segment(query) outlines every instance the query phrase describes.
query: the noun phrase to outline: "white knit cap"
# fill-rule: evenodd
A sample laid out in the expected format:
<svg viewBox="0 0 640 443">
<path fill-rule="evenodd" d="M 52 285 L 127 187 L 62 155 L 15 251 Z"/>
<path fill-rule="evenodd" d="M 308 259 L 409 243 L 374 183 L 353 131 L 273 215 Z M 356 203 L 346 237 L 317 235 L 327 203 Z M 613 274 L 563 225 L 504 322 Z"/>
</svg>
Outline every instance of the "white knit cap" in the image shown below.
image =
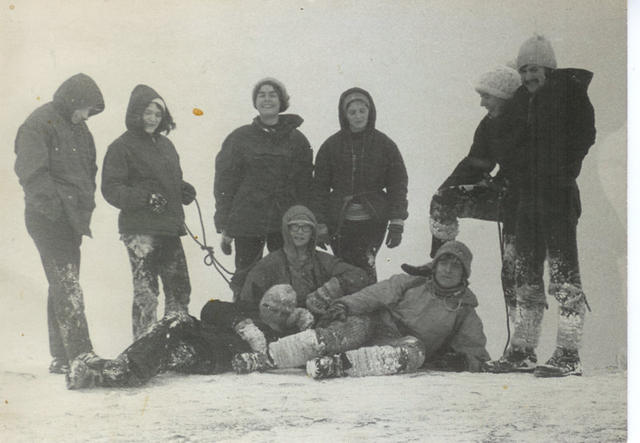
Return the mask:
<svg viewBox="0 0 640 443">
<path fill-rule="evenodd" d="M 555 54 L 550 42 L 543 36 L 534 33 L 534 36 L 525 41 L 520 48 L 517 60 L 517 67 L 519 71 L 524 66 L 530 64 L 555 69 L 557 66 Z"/>
<path fill-rule="evenodd" d="M 521 84 L 521 78 L 519 73 L 514 69 L 504 66 L 500 66 L 490 71 L 482 74 L 476 83 L 475 90 L 479 93 L 484 93 L 503 99 L 510 99 L 512 96 Z"/>
</svg>

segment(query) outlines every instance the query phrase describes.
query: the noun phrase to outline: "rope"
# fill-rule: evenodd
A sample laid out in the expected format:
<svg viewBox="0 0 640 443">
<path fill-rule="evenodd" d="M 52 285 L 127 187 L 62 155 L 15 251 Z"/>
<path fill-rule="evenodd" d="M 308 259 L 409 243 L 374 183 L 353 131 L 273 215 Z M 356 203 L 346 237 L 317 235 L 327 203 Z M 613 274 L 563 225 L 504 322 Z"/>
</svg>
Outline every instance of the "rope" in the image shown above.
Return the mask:
<svg viewBox="0 0 640 443">
<path fill-rule="evenodd" d="M 185 222 L 184 226 L 187 232 L 190 236 L 200 247 L 204 251 L 206 251 L 203 261 L 206 266 L 213 266 L 216 270 L 226 282 L 228 284 L 230 284 L 230 279 L 225 273 L 231 276 L 234 274 L 224 267 L 221 262 L 215 258 L 213 247 L 207 245 L 206 234 L 202 217 L 202 212 L 198 200 L 194 199 L 197 209 L 202 235 L 202 243 L 195 234 L 194 235 Z"/>
</svg>

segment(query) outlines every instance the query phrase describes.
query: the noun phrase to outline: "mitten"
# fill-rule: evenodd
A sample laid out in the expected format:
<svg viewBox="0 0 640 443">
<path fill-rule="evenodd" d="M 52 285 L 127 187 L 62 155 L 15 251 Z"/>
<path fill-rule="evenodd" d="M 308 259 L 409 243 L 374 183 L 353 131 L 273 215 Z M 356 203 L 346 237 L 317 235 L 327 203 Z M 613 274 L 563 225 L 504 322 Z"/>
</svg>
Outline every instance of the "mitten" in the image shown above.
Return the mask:
<svg viewBox="0 0 640 443">
<path fill-rule="evenodd" d="M 345 321 L 348 314 L 348 309 L 347 305 L 341 302 L 337 301 L 331 304 L 327 309 L 325 313 L 321 318 L 318 323 L 318 327 L 325 327 L 329 324 L 334 321 Z"/>
<path fill-rule="evenodd" d="M 332 301 L 344 295 L 337 277 L 333 277 L 314 291 L 307 295 L 306 300 L 306 306 L 313 314 L 321 315 L 325 313 Z"/>
<path fill-rule="evenodd" d="M 165 197 L 161 194 L 157 193 L 152 193 L 149 197 L 148 204 L 152 212 L 156 214 L 162 214 L 166 209 L 167 201 Z"/>
<path fill-rule="evenodd" d="M 183 181 L 181 190 L 182 196 L 181 195 L 182 203 L 185 205 L 189 205 L 196 197 L 196 191 L 194 187 L 192 185 L 188 183 Z"/>
<path fill-rule="evenodd" d="M 237 323 L 233 329 L 245 342 L 247 342 L 253 351 L 264 353 L 266 354 L 267 350 L 267 342 L 263 332 L 255 325 L 251 319 L 247 318 Z"/>
<path fill-rule="evenodd" d="M 222 252 L 226 255 L 231 255 L 232 253 L 232 246 L 233 238 L 229 236 L 224 231 L 221 235 L 221 239 L 220 246 Z"/>
<path fill-rule="evenodd" d="M 302 308 L 295 308 L 291 315 L 287 318 L 287 328 L 294 328 L 299 331 L 303 331 L 312 328 L 315 322 L 315 320 L 313 316 L 309 310 Z"/>
<path fill-rule="evenodd" d="M 388 227 L 388 231 L 386 239 L 386 246 L 389 248 L 395 248 L 401 243 L 403 230 L 403 224 L 395 223 L 391 222 Z"/>
</svg>

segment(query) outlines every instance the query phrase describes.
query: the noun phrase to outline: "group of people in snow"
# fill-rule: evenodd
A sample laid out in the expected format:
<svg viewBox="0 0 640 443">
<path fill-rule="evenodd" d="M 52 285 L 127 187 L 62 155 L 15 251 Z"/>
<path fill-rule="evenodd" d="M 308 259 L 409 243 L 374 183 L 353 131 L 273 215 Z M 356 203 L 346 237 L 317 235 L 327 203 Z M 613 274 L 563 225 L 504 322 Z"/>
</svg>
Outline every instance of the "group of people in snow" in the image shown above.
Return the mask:
<svg viewBox="0 0 640 443">
<path fill-rule="evenodd" d="M 594 112 L 586 91 L 593 74 L 580 69 L 557 69 L 554 51 L 546 38 L 535 35 L 520 46 L 515 69 L 503 66 L 481 75 L 474 86 L 488 112 L 477 127 L 470 151 L 432 197 L 430 211 L 431 263 L 402 267 L 406 272 L 378 282 L 374 259 L 383 242 L 391 249 L 401 244 L 404 220 L 408 218 L 407 173 L 400 150 L 390 138 L 375 128 L 376 110 L 371 94 L 356 87 L 341 94 L 338 107 L 340 130 L 323 142 L 314 159 L 308 139 L 300 132 L 301 116 L 283 113 L 290 103 L 284 84 L 270 77 L 259 81 L 251 93 L 258 117 L 229 134 L 216 158 L 214 179 L 215 227 L 221 238 L 220 248 L 227 256 L 235 252 L 235 273 L 231 283 L 233 303 L 213 299 L 203 306 L 199 320 L 189 314 L 190 281 L 180 237 L 185 235 L 183 206 L 195 200 L 196 189 L 184 180 L 177 151 L 167 136 L 175 125 L 164 99 L 148 85 L 137 85 L 132 92 L 125 116 L 126 131 L 109 146 L 103 162 L 101 190 L 105 200 L 120 210 L 118 228 L 130 259 L 134 291 L 132 317 L 134 343 L 113 360 L 99 358 L 92 349 L 79 282 L 81 236 L 88 235 L 96 185 L 96 149 L 85 121 L 105 108 L 97 83 L 83 73 L 71 77 L 58 88 L 52 101 L 33 112 L 17 132 L 15 169 L 25 193 L 25 222 L 40 254 L 49 285 L 48 318 L 52 373 L 66 373 L 68 388 L 139 385 L 164 370 L 209 374 L 232 370 L 240 373 L 303 366 L 313 378 L 394 374 L 426 368 L 495 372 L 532 372 L 538 377 L 582 375 L 579 353 L 587 301 L 581 286 L 576 237 L 581 202 L 576 182 L 583 159 L 595 140 Z M 469 288 L 472 252 L 457 239 L 459 217 L 492 220 L 501 224 L 502 282 L 513 336 L 503 356 L 491 361 L 474 293 Z M 549 291 L 559 302 L 557 348 L 545 364 L 538 364 L 536 352 L 546 302 L 543 277 L 545 259 L 550 270 Z M 156 319 L 160 278 L 165 296 L 165 316 Z M 270 253 L 262 259 L 265 244 Z"/>
</svg>

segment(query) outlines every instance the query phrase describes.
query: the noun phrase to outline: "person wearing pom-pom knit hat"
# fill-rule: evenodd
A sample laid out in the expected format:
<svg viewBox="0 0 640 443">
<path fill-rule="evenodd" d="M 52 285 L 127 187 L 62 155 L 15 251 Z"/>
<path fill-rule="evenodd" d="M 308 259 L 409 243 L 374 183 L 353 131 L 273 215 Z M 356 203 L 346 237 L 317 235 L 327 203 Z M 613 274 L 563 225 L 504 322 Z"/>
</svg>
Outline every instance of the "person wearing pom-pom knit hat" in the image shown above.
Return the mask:
<svg viewBox="0 0 640 443">
<path fill-rule="evenodd" d="M 596 133 L 594 111 L 587 92 L 593 73 L 582 69 L 558 69 L 554 51 L 548 39 L 536 34 L 521 45 L 516 63 L 524 84 L 513 94 L 514 109 L 528 124 L 523 173 L 520 187 L 516 226 L 516 287 L 517 309 L 515 326 L 510 346 L 502 358 L 487 365 L 492 372 L 510 372 L 526 369 L 541 377 L 556 377 L 582 374 L 582 366 L 578 352 L 581 345 L 585 315 L 588 305 L 583 291 L 579 267 L 576 232 L 581 210 L 579 191 L 576 181 L 584 158 L 595 141 Z M 536 349 L 541 331 L 541 323 L 546 303 L 543 275 L 545 260 L 550 272 L 549 292 L 559 303 L 559 310 L 556 349 L 546 364 L 537 365 Z"/>
</svg>

